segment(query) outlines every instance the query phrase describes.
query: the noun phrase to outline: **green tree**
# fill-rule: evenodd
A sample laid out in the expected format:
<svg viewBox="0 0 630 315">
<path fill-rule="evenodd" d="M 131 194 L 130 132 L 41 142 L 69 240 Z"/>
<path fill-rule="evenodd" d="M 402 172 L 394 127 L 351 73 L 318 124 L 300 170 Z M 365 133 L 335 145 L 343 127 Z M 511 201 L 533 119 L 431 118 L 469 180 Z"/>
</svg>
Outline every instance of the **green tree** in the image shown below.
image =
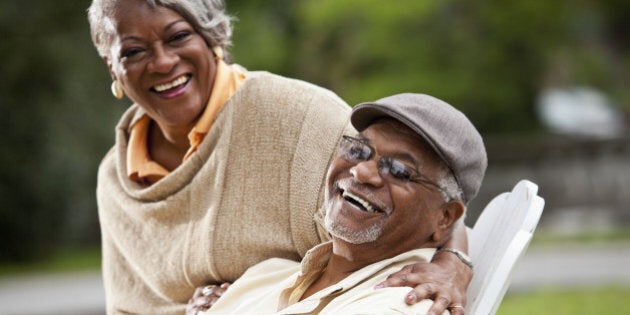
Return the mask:
<svg viewBox="0 0 630 315">
<path fill-rule="evenodd" d="M 0 86 L 0 122 L 5 131 L 0 136 L 3 151 L 0 157 L 0 261 L 18 261 L 43 258 L 61 246 L 78 246 L 82 244 L 98 244 L 99 236 L 95 200 L 96 165 L 113 142 L 113 125 L 125 106 L 115 105 L 108 93 L 108 74 L 90 42 L 85 10 L 89 4 L 87 0 L 60 1 L 33 0 L 29 1 L 4 1 L 0 3 L 0 28 L 4 42 L 0 47 L 0 56 L 4 61 L 0 71 L 3 82 Z"/>
<path fill-rule="evenodd" d="M 424 92 L 447 100 L 467 113 L 483 132 L 527 132 L 537 127 L 533 108 L 538 91 L 550 86 L 590 85 L 606 92 L 628 110 L 630 106 L 630 95 L 627 88 L 630 68 L 628 29 L 630 2 L 621 0 L 534 1 L 521 0 L 503 1 L 342 0 L 227 0 L 228 11 L 236 16 L 233 53 L 235 61 L 252 70 L 265 70 L 305 80 L 330 88 L 351 104 L 405 91 Z M 100 60 L 90 40 L 86 12 L 91 0 L 29 0 L 25 1 L 0 1 L 0 57 L 3 62 L 0 68 L 0 123 L 4 130 L 0 139 L 0 261 L 38 259 L 63 246 L 97 245 L 99 238 L 95 193 L 97 165 L 114 141 L 114 125 L 131 101 L 116 101 L 109 93 L 110 79 L 105 64 Z"/>
<path fill-rule="evenodd" d="M 299 38 L 301 45 L 296 67 L 307 79 L 330 87 L 341 94 L 352 103 L 378 98 L 386 95 L 407 91 L 423 92 L 441 97 L 458 106 L 469 115 L 483 131 L 526 130 L 536 125 L 533 106 L 545 58 L 545 49 L 561 35 L 562 15 L 558 2 L 504 1 L 465 2 L 461 1 L 334 1 L 306 1 L 299 14 Z"/>
</svg>

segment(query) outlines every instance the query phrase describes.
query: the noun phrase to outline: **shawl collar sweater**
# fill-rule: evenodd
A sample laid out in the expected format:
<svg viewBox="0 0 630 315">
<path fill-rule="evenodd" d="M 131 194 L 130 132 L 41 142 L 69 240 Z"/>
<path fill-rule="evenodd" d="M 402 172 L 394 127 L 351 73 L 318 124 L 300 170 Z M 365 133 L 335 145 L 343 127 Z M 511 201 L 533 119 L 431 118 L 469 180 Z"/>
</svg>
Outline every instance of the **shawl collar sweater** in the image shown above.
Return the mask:
<svg viewBox="0 0 630 315">
<path fill-rule="evenodd" d="M 227 101 L 208 134 L 194 155 L 167 176 L 151 186 L 142 186 L 127 177 L 126 151 L 130 126 L 146 112 L 135 104 L 123 115 L 116 129 L 116 143 L 103 160 L 99 168 L 97 191 L 103 250 L 103 272 L 108 314 L 132 313 L 151 314 L 182 314 L 195 288 L 207 284 L 235 280 L 249 267 L 272 256 L 299 260 L 307 250 L 327 237 L 315 217 L 321 218 L 321 208 L 326 171 L 341 135 L 353 131 L 348 122 L 349 107 L 332 92 L 302 81 L 285 78 L 265 72 L 249 72 L 246 80 L 236 93 Z"/>
</svg>

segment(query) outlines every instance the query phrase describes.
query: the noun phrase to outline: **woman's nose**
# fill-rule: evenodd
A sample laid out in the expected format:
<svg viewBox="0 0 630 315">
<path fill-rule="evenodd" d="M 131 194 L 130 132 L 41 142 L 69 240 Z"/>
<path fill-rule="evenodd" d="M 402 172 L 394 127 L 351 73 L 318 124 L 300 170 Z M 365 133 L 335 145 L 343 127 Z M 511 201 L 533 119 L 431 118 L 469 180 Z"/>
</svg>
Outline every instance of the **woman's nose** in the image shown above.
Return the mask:
<svg viewBox="0 0 630 315">
<path fill-rule="evenodd" d="M 378 187 L 383 186 L 384 180 L 379 171 L 377 162 L 375 159 L 371 159 L 371 160 L 360 162 L 355 165 L 351 170 L 351 173 L 357 182 Z"/>
<path fill-rule="evenodd" d="M 177 54 L 160 44 L 156 44 L 153 50 L 153 55 L 151 60 L 148 66 L 148 69 L 153 72 L 168 73 L 172 70 L 175 65 L 179 62 L 179 57 Z"/>
</svg>

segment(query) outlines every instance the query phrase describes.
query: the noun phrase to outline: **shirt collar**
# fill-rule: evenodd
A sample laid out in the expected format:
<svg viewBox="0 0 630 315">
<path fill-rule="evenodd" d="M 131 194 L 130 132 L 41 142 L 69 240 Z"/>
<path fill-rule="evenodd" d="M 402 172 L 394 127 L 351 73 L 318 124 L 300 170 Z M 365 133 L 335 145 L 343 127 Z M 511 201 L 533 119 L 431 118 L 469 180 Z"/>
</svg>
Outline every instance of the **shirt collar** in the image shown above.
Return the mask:
<svg viewBox="0 0 630 315">
<path fill-rule="evenodd" d="M 182 161 L 186 161 L 197 149 L 211 128 L 220 110 L 227 101 L 237 90 L 242 84 L 246 78 L 246 70 L 238 64 L 227 65 L 223 60 L 217 60 L 217 71 L 211 95 L 207 105 L 202 115 L 188 135 L 190 146 Z M 149 153 L 147 139 L 151 118 L 145 114 L 131 126 L 127 154 L 127 173 L 130 179 L 147 184 L 153 184 L 171 172 L 152 159 Z"/>
</svg>

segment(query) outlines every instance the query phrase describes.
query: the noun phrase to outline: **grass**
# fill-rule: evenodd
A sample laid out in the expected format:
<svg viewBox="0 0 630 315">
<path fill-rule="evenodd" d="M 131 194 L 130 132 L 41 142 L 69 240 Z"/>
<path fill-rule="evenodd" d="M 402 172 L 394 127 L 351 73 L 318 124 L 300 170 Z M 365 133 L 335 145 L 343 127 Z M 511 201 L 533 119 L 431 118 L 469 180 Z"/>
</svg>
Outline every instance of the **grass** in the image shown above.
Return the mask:
<svg viewBox="0 0 630 315">
<path fill-rule="evenodd" d="M 535 233 L 530 246 L 534 247 L 539 246 L 546 246 L 561 245 L 569 243 L 579 244 L 583 246 L 588 245 L 607 244 L 625 242 L 630 242 L 630 229 L 626 228 L 624 229 L 614 229 L 599 231 L 586 231 L 581 233 L 561 234 L 555 233 L 548 231 L 539 230 Z"/>
<path fill-rule="evenodd" d="M 603 314 L 630 314 L 630 303 L 625 302 L 630 295 L 630 287 L 610 286 L 570 290 L 564 289 L 547 289 L 521 293 L 508 293 L 504 299 L 496 315 L 580 315 Z M 97 270 L 100 266 L 101 256 L 99 247 L 94 249 L 65 250 L 44 261 L 26 264 L 0 264 L 0 275 L 39 272 L 66 272 L 86 270 Z M 539 243 L 546 244 L 567 241 L 562 239 L 544 237 L 538 240 Z M 594 237 L 590 236 L 589 241 L 599 241 L 601 237 Z M 617 236 L 614 240 L 620 240 Z"/>
<path fill-rule="evenodd" d="M 610 313 L 615 314 L 630 314 L 630 304 L 625 301 L 630 295 L 630 287 L 609 286 L 579 289 L 543 289 L 531 292 L 515 293 L 510 293 L 505 297 L 497 313 L 499 315 L 523 315 L 527 314 L 546 315 L 585 315 Z M 0 264 L 0 276 L 30 273 L 42 273 L 67 272 L 99 269 L 101 262 L 100 248 L 89 248 L 87 249 L 70 249 L 61 251 L 46 260 L 24 264 Z M 580 234 L 560 235 L 538 231 L 535 235 L 531 247 L 546 246 L 562 246 L 567 244 L 593 245 L 617 243 L 630 243 L 630 231 L 626 229 L 601 232 L 589 232 Z"/>
<path fill-rule="evenodd" d="M 100 247 L 94 247 L 92 248 L 78 248 L 67 249 L 59 251 L 47 259 L 34 262 L 22 263 L 0 263 L 0 276 L 19 273 L 43 272 L 65 272 L 89 270 L 96 270 L 100 269 L 101 259 Z M 581 233 L 564 235 L 553 233 L 549 233 L 540 230 L 535 234 L 530 247 L 545 246 L 564 246 L 569 244 L 590 245 L 621 243 L 630 243 L 630 229 L 615 229 L 604 231 L 589 231 Z"/>
<path fill-rule="evenodd" d="M 626 301 L 630 294 L 630 287 L 622 287 L 613 286 L 609 287 L 590 288 L 581 290 L 542 290 L 528 293 L 507 295 L 504 299 L 497 313 L 499 315 L 527 315 L 531 314 L 542 315 L 581 315 L 604 314 L 630 314 L 630 304 Z"/>
<path fill-rule="evenodd" d="M 100 247 L 94 248 L 66 249 L 58 252 L 44 260 L 25 263 L 0 263 L 0 276 L 40 272 L 67 272 L 91 270 L 99 270 L 101 265 L 101 254 Z"/>
<path fill-rule="evenodd" d="M 576 289 L 542 289 L 530 292 L 516 293 L 508 293 L 504 299 L 497 313 L 499 315 L 548 315 L 580 315 L 603 314 L 630 314 L 630 304 L 626 301 L 630 294 L 630 287 L 616 286 L 604 286 Z M 578 245 L 583 246 L 594 246 L 620 244 L 630 244 L 630 229 L 617 229 L 604 231 L 590 231 L 566 235 L 537 231 L 529 247 L 562 246 Z"/>
</svg>

